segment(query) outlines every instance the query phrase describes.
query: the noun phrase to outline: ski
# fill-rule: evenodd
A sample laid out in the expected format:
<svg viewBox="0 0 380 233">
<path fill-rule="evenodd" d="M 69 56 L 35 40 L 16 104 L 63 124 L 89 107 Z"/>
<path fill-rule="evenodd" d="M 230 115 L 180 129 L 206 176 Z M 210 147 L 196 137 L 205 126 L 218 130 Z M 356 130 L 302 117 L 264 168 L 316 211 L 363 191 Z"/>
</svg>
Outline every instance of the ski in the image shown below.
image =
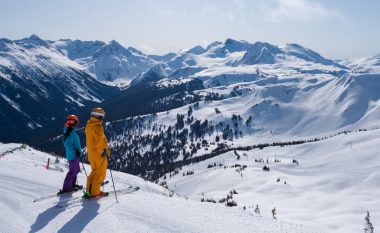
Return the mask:
<svg viewBox="0 0 380 233">
<path fill-rule="evenodd" d="M 83 186 L 82 188 L 75 190 L 73 190 L 69 192 L 62 192 L 61 190 L 57 193 L 56 194 L 52 194 L 45 196 L 43 196 L 32 201 L 34 202 L 38 202 L 50 199 L 56 197 L 63 197 L 67 196 L 69 198 L 72 196 L 70 195 L 78 191 L 83 189 Z"/>
<path fill-rule="evenodd" d="M 99 197 L 86 199 L 87 198 L 78 197 L 74 197 L 66 200 L 62 200 L 57 203 L 56 203 L 55 207 L 57 208 L 61 208 L 72 207 L 81 205 L 85 203 L 97 201 L 104 199 L 109 197 L 115 193 L 115 191 L 110 191 L 107 196 L 103 196 Z M 126 194 L 134 193 L 140 189 L 139 187 L 128 187 L 128 188 L 117 190 L 116 189 L 116 193 L 121 195 Z"/>
<path fill-rule="evenodd" d="M 52 194 L 40 197 L 32 201 L 35 202 L 39 202 L 45 200 L 51 199 L 55 197 L 61 197 L 68 196 L 68 198 L 71 198 L 70 194 L 72 194 L 78 191 L 83 189 L 83 185 L 82 188 L 78 189 L 78 190 L 74 190 L 70 192 L 66 192 L 60 193 L 60 190 L 58 193 L 54 194 Z M 110 182 L 107 180 L 103 182 L 101 186 L 104 186 L 108 184 Z"/>
</svg>

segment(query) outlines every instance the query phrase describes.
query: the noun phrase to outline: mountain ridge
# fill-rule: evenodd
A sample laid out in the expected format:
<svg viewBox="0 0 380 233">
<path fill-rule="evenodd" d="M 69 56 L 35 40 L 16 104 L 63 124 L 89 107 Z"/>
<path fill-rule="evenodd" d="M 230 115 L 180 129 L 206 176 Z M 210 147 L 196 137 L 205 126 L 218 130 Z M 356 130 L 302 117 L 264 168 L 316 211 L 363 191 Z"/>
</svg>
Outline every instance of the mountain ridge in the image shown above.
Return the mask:
<svg viewBox="0 0 380 233">
<path fill-rule="evenodd" d="M 42 89 L 38 95 L 43 96 L 32 101 L 36 103 L 48 97 L 52 85 L 60 93 L 65 93 L 64 97 L 58 97 L 61 105 L 69 102 L 74 106 L 72 110 L 77 111 L 83 107 L 98 104 L 104 100 L 108 103 L 112 103 L 110 99 L 126 91 L 138 94 L 137 89 L 154 90 L 160 92 L 160 99 L 150 101 L 164 101 L 178 95 L 195 100 L 204 98 L 192 91 L 196 90 L 228 86 L 240 83 L 258 82 L 271 83 L 264 81 L 275 78 L 278 83 L 290 76 L 301 78 L 311 77 L 340 78 L 356 72 L 349 69 L 341 62 L 335 62 L 324 58 L 317 53 L 298 44 L 288 44 L 284 46 L 278 46 L 263 42 L 250 43 L 246 41 L 240 41 L 229 38 L 223 42 L 215 41 L 205 47 L 195 46 L 188 50 L 183 50 L 177 53 L 169 53 L 163 56 L 147 55 L 137 49 L 130 47 L 126 48 L 114 40 L 107 43 L 99 41 L 85 41 L 65 39 L 54 41 L 43 40 L 34 34 L 29 37 L 14 41 L 6 39 L 0 39 L 0 74 L 2 82 L 13 87 L 12 94 L 6 93 L 3 88 L 1 97 L 3 106 L 7 106 L 11 112 L 19 112 L 23 107 L 22 101 L 29 104 L 29 101 L 21 100 L 22 93 L 17 93 L 18 88 L 24 85 L 26 90 L 29 82 Z M 143 75 L 150 72 L 157 73 L 157 77 L 145 83 L 145 87 L 135 85 Z M 33 75 L 23 81 L 22 85 L 16 85 L 15 79 L 11 74 L 17 74 L 19 83 L 28 73 Z M 28 128 L 42 128 L 41 121 L 32 122 Z M 165 94 L 164 88 L 170 88 L 183 93 L 165 92 L 174 95 L 170 97 Z M 92 85 L 95 90 L 87 92 L 88 88 L 83 84 L 83 80 Z M 121 109 L 121 102 L 114 106 L 110 105 L 110 109 Z M 29 110 L 21 113 L 23 118 L 31 115 Z M 100 85 L 98 76 L 102 76 L 102 82 L 112 87 Z M 50 83 L 48 88 L 35 82 Z M 29 95 L 33 97 L 35 91 L 28 91 Z M 80 91 L 79 95 L 74 94 L 73 89 Z M 73 80 L 70 75 L 81 77 Z M 181 100 L 181 104 L 190 103 L 185 101 Z M 120 75 L 129 77 L 124 80 Z M 173 84 L 180 88 L 173 89 Z M 127 109 L 119 112 L 126 112 L 131 111 Z M 63 83 L 50 85 L 54 82 Z M 56 119 L 57 115 L 49 117 Z M 70 110 L 64 110 L 61 114 Z"/>
</svg>

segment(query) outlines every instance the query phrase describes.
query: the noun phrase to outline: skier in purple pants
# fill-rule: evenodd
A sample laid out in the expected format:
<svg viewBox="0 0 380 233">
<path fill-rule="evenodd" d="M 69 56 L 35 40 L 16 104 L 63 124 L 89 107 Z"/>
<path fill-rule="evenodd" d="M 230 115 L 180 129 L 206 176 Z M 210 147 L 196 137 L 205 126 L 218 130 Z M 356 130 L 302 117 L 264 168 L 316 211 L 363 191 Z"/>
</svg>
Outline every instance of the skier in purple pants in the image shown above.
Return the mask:
<svg viewBox="0 0 380 233">
<path fill-rule="evenodd" d="M 79 136 L 76 132 L 76 127 L 79 122 L 78 117 L 74 115 L 69 115 L 63 130 L 64 136 L 63 142 L 65 147 L 66 153 L 66 157 L 69 163 L 69 170 L 64 181 L 63 187 L 58 194 L 67 192 L 76 191 L 84 187 L 76 184 L 77 176 L 80 170 L 79 162 L 79 158 L 81 155 L 81 149 Z"/>
</svg>

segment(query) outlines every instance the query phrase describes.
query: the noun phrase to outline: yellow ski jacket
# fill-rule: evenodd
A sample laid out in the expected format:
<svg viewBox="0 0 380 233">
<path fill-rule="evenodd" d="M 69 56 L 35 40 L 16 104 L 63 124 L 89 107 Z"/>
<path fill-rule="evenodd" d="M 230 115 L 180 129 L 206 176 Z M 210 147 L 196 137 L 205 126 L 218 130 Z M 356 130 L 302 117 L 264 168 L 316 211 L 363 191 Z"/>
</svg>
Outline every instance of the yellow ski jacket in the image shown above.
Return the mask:
<svg viewBox="0 0 380 233">
<path fill-rule="evenodd" d="M 104 150 L 106 150 L 107 156 L 110 156 L 110 152 L 107 139 L 104 133 L 103 122 L 103 121 L 98 119 L 94 117 L 91 117 L 87 122 L 85 129 L 87 147 L 89 160 L 92 158 L 92 159 L 96 159 L 99 155 L 100 158 Z"/>
</svg>

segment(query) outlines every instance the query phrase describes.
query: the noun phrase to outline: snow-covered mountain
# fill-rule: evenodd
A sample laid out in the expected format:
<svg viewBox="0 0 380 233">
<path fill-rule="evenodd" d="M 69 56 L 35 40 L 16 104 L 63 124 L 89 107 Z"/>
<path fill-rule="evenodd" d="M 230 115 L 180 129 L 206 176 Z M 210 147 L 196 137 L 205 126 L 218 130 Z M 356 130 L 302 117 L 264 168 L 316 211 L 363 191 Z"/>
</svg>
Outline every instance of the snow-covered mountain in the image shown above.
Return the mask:
<svg viewBox="0 0 380 233">
<path fill-rule="evenodd" d="M 73 41 L 69 40 L 59 40 L 61 41 L 52 42 L 52 45 L 65 52 L 70 59 L 82 65 L 86 70 L 88 72 L 101 81 L 129 83 L 130 81 L 141 73 L 146 71 L 153 66 L 158 63 L 158 62 L 150 58 L 143 53 L 132 47 L 126 48 L 124 47 L 114 40 L 110 41 L 109 43 L 105 43 L 97 41 L 81 41 L 77 40 Z"/>
<path fill-rule="evenodd" d="M 345 80 L 351 70 L 344 65 L 325 58 L 311 50 L 295 44 L 288 44 L 284 46 L 277 46 L 263 42 L 251 43 L 229 39 L 224 42 L 213 42 L 205 48 L 197 46 L 187 50 L 182 50 L 176 54 L 170 53 L 164 56 L 146 55 L 131 47 L 125 48 L 115 41 L 108 42 L 71 40 L 45 41 L 34 35 L 25 39 L 13 41 L 1 38 L 0 47 L 1 81 L 5 83 L 1 95 L 4 104 L 9 110 L 2 111 L 2 116 L 7 119 L 8 124 L 12 124 L 11 119 L 15 114 L 26 122 L 26 126 L 31 129 L 42 128 L 52 119 L 56 119 L 60 115 L 72 111 L 80 111 L 80 107 L 90 105 L 84 102 L 99 103 L 111 96 L 119 95 L 117 89 L 101 85 L 88 75 L 107 83 L 112 83 L 104 80 L 113 80 L 112 85 L 119 82 L 125 83 L 118 86 L 124 89 L 117 101 L 109 101 L 102 106 L 115 109 L 115 115 L 110 114 L 110 119 L 117 120 L 129 116 L 133 116 L 136 106 L 129 112 L 127 96 L 131 97 L 131 93 L 139 94 L 138 90 L 153 90 L 136 84 L 143 79 L 150 79 L 157 73 L 157 78 L 149 81 L 149 86 L 159 87 L 159 91 L 167 94 L 153 95 L 150 101 L 162 104 L 168 98 L 172 99 L 180 96 L 182 105 L 203 98 L 197 93 L 188 93 L 192 91 L 212 87 L 220 87 L 229 90 L 239 83 L 261 82 L 265 85 L 283 85 L 284 80 L 298 80 L 290 82 L 301 83 L 302 79 L 319 80 Z M 356 114 L 358 119 L 368 110 L 361 106 L 359 113 L 352 109 L 353 115 L 349 112 L 350 104 L 341 111 L 347 110 L 345 117 L 352 118 Z M 41 111 L 38 117 L 34 112 L 34 106 L 47 99 L 49 111 Z M 376 71 L 376 55 L 368 64 L 366 70 L 371 69 Z M 163 90 L 174 85 L 181 85 L 186 88 L 177 88 L 177 93 Z M 62 108 L 68 100 L 75 108 L 68 107 Z M 163 110 L 170 106 L 179 108 L 178 104 L 167 104 L 166 108 L 157 108 Z M 359 93 L 352 99 L 360 98 L 366 94 Z M 319 90 L 321 96 L 326 96 L 325 90 Z M 60 109 L 55 114 L 51 114 L 51 109 Z M 138 112 L 150 113 L 154 112 L 146 109 Z M 15 101 L 21 98 L 27 98 L 27 100 Z M 211 95 L 213 91 L 204 91 Z M 364 78 L 370 83 L 371 78 Z M 224 98 L 213 96 L 213 99 Z M 315 81 L 321 85 L 323 81 Z M 185 85 L 192 85 L 191 89 Z M 140 98 L 133 97 L 134 101 Z"/>
<path fill-rule="evenodd" d="M 147 55 L 131 47 L 126 48 L 115 41 L 105 43 L 97 41 L 61 40 L 49 43 L 61 50 L 71 59 L 82 65 L 86 70 L 99 80 L 111 84 L 117 84 L 124 86 L 130 83 L 132 79 L 151 69 L 163 75 L 173 79 L 195 77 L 204 80 L 207 86 L 216 86 L 234 83 L 246 80 L 251 81 L 257 79 L 257 70 L 270 71 L 311 73 L 332 73 L 338 75 L 345 73 L 349 70 L 345 66 L 325 58 L 313 51 L 296 44 L 288 44 L 284 46 L 278 46 L 263 42 L 250 43 L 245 41 L 240 41 L 228 39 L 224 42 L 213 42 L 205 48 L 198 46 L 185 50 L 160 56 L 156 55 Z M 237 76 L 244 76 L 243 79 Z"/>
<path fill-rule="evenodd" d="M 275 76 L 280 76 L 299 73 L 328 74 L 332 74 L 338 76 L 348 72 L 348 68 L 331 60 L 325 58 L 313 51 L 296 44 L 288 44 L 285 46 L 277 46 L 262 42 L 257 42 L 253 44 L 243 41 L 239 41 L 231 39 L 227 39 L 224 43 L 220 42 L 213 42 L 205 49 L 200 46 L 187 50 L 180 51 L 175 57 L 170 60 L 167 64 L 172 70 L 168 77 L 173 78 L 198 78 L 204 81 L 206 86 L 222 86 L 235 83 L 247 81 L 253 81 L 259 79 L 258 72 L 264 73 L 268 73 Z"/>
<path fill-rule="evenodd" d="M 370 57 L 361 58 L 357 59 L 345 59 L 340 61 L 340 65 L 341 64 L 348 67 L 354 71 L 354 72 L 365 73 L 380 73 L 380 54 L 377 54 L 377 55 Z"/>
<path fill-rule="evenodd" d="M 336 75 L 341 75 L 348 72 L 348 68 L 344 65 L 325 58 L 311 50 L 296 44 L 288 44 L 284 46 L 278 46 L 263 42 L 250 43 L 245 41 L 240 41 L 228 39 L 224 42 L 213 42 L 205 48 L 198 46 L 185 50 L 160 56 L 156 55 L 147 55 L 132 47 L 125 48 L 116 41 L 106 43 L 99 41 L 85 41 L 64 39 L 56 41 L 43 41 L 63 52 L 67 57 L 78 64 L 91 75 L 99 80 L 113 85 L 118 84 L 124 86 L 136 77 L 152 68 L 157 72 L 165 71 L 161 74 L 170 78 L 199 78 L 205 81 L 207 87 L 239 82 L 246 80 L 251 81 L 255 79 L 257 71 L 261 70 L 265 73 L 276 71 L 280 73 L 330 73 Z M 246 78 L 235 81 L 237 76 L 245 76 Z"/>
<path fill-rule="evenodd" d="M 93 56 L 97 50 L 106 45 L 104 42 L 98 41 L 83 41 L 79 40 L 61 39 L 63 40 L 51 41 L 50 40 L 51 45 L 65 53 L 67 57 L 71 60 L 78 60 L 78 63 L 81 63 L 81 59 L 85 59 Z"/>
<path fill-rule="evenodd" d="M 139 191 L 129 194 L 119 194 L 117 204 L 113 195 L 106 198 L 94 201 L 66 202 L 81 196 L 80 192 L 59 197 L 55 195 L 51 198 L 34 202 L 35 199 L 56 193 L 60 189 L 69 166 L 65 159 L 58 159 L 52 156 L 18 144 L 0 144 L 0 190 L 2 194 L 0 198 L 0 232 L 10 232 L 14 233 L 29 232 L 130 232 L 187 232 L 270 232 L 275 233 L 286 232 L 303 233 L 320 232 L 318 228 L 271 219 L 270 213 L 263 213 L 259 215 L 250 210 L 245 210 L 236 207 L 232 208 L 189 200 L 174 194 L 166 189 L 137 177 L 123 173 L 113 172 L 115 187 L 118 190 L 130 187 L 140 187 Z M 78 176 L 78 183 L 84 185 L 86 178 L 83 170 Z M 105 191 L 112 191 L 113 187 L 109 185 L 105 187 Z M 48 158 L 51 162 L 50 167 L 46 169 Z M 63 202 L 70 204 L 60 209 Z M 90 167 L 86 165 L 85 169 L 89 171 Z"/>
<path fill-rule="evenodd" d="M 205 48 L 201 46 L 194 46 L 193 48 L 163 55 L 147 55 L 132 47 L 125 48 L 114 40 L 107 43 L 99 41 L 85 41 L 64 39 L 56 41 L 41 41 L 50 45 L 61 51 L 71 60 L 78 64 L 95 78 L 108 84 L 125 86 L 141 74 L 151 69 L 172 79 L 185 78 L 198 78 L 204 81 L 206 86 L 220 86 L 245 81 L 252 81 L 257 79 L 257 71 L 274 75 L 280 75 L 298 73 L 327 73 L 339 76 L 349 72 L 350 68 L 361 71 L 371 71 L 377 73 L 376 69 L 378 61 L 378 56 L 354 60 L 349 59 L 338 62 L 325 58 L 316 52 L 297 44 L 287 44 L 283 46 L 278 46 L 263 42 L 250 43 L 227 38 L 224 42 L 215 41 Z"/>
<path fill-rule="evenodd" d="M 126 49 L 114 40 L 110 42 L 98 50 L 92 57 L 88 64 L 85 66 L 88 67 L 89 72 L 95 74 L 98 79 L 102 80 L 113 81 L 118 78 L 127 80 L 131 80 L 154 65 L 155 61 L 151 60 L 145 55 L 140 52 L 138 54 L 135 49 Z"/>
<path fill-rule="evenodd" d="M 116 94 L 119 91 L 114 88 L 107 86 L 99 82 L 84 71 L 78 63 L 72 61 L 61 52 L 47 42 L 32 34 L 31 37 L 13 41 L 5 39 L 0 39 L 0 102 L 1 106 L 0 117 L 1 124 L 0 128 L 2 132 L 8 132 L 1 134 L 1 140 L 12 141 L 32 141 L 34 136 L 40 133 L 46 133 L 68 114 L 89 108 Z"/>
</svg>

